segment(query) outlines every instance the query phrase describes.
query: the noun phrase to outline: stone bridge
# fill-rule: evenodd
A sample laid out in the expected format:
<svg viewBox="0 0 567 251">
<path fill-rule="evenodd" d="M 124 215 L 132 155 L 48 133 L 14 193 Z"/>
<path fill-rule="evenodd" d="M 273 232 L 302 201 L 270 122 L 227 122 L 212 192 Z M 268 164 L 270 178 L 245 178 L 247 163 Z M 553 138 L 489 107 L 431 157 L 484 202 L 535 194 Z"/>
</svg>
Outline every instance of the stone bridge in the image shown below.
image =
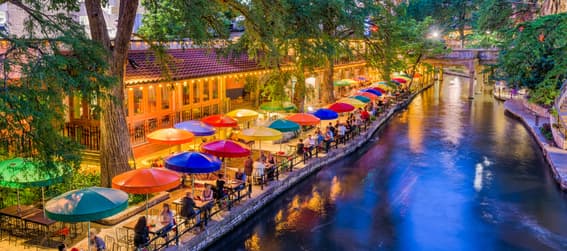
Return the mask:
<svg viewBox="0 0 567 251">
<path fill-rule="evenodd" d="M 475 79 L 476 83 L 477 89 L 482 90 L 484 84 L 488 82 L 488 78 L 487 74 L 483 72 L 484 68 L 488 65 L 495 64 L 498 59 L 499 49 L 453 49 L 450 53 L 442 55 L 427 57 L 424 61 L 437 67 L 458 66 L 462 66 L 468 70 L 469 82 L 469 98 L 473 99 L 475 91 Z M 442 80 L 443 72 L 441 69 L 439 79 Z"/>
</svg>

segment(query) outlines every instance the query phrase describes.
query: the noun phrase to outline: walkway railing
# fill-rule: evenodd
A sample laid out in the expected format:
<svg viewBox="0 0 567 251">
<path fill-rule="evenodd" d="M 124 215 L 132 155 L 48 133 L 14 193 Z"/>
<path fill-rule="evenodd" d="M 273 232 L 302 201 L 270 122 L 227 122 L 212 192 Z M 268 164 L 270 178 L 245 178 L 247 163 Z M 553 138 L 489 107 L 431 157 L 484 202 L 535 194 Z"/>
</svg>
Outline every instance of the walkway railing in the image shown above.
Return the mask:
<svg viewBox="0 0 567 251">
<path fill-rule="evenodd" d="M 556 99 L 554 104 L 554 108 L 556 112 L 550 116 L 550 124 L 553 137 L 555 144 L 559 147 L 563 149 L 567 149 L 567 143 L 566 135 L 567 125 L 562 117 L 561 111 L 561 107 L 566 100 L 567 96 L 567 81 L 564 81 L 560 90 L 560 95 Z"/>
</svg>

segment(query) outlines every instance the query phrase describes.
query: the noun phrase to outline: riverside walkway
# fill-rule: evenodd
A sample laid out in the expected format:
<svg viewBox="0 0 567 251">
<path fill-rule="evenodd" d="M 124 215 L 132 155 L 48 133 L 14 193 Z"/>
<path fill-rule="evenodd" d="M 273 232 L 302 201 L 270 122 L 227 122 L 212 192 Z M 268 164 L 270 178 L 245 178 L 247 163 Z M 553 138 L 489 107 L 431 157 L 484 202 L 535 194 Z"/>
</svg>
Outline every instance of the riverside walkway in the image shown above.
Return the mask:
<svg viewBox="0 0 567 251">
<path fill-rule="evenodd" d="M 567 191 L 567 151 L 554 146 L 553 140 L 549 140 L 540 132 L 540 126 L 545 122 L 549 122 L 548 118 L 537 115 L 538 117 L 530 110 L 523 105 L 524 103 L 517 99 L 512 99 L 505 102 L 504 105 L 506 110 L 524 123 L 540 147 L 546 160 L 550 167 L 553 174 L 553 177 L 563 191 Z"/>
<path fill-rule="evenodd" d="M 302 156 L 292 156 L 293 165 L 291 169 L 279 173 L 279 177 L 263 186 L 255 185 L 251 186 L 250 197 L 244 197 L 227 208 L 218 208 L 210 218 L 207 227 L 201 228 L 194 221 L 185 226 L 184 222 L 178 221 L 177 238 L 173 237 L 169 243 L 164 243 L 162 238 L 153 238 L 149 250 L 202 250 L 212 243 L 244 222 L 268 203 L 308 176 L 330 163 L 336 161 L 353 152 L 366 143 L 368 139 L 398 111 L 405 108 L 421 90 L 396 100 L 360 133 L 344 143 L 333 146 L 328 153 L 319 152 L 318 157 L 314 157 L 304 160 Z M 107 240 L 107 250 L 130 250 L 132 246 L 120 242 L 122 235 L 119 230 L 146 213 L 144 211 L 131 215 L 118 223 L 110 225 L 92 223 L 91 226 L 100 230 L 98 235 Z M 1 238 L 0 243 L 0 250 L 26 250 L 32 248 L 39 250 L 54 250 L 56 246 L 44 247 L 35 243 L 27 243 L 23 239 Z M 161 209 L 163 203 L 175 204 L 174 201 L 184 195 L 188 188 L 170 191 L 165 198 L 154 203 L 151 209 L 157 210 Z M 83 229 L 82 233 L 72 240 L 62 238 L 69 246 L 68 251 L 74 246 L 80 250 L 87 250 L 86 229 Z M 154 153 L 146 158 L 141 158 L 137 161 L 140 166 L 147 166 L 148 159 L 157 156 L 167 156 L 172 150 L 168 148 Z M 262 142 L 262 151 L 278 152 L 282 145 Z M 292 146 L 298 142 L 296 138 L 287 143 Z M 302 134 L 305 136 L 313 131 Z M 424 89 L 432 86 L 428 85 Z"/>
</svg>

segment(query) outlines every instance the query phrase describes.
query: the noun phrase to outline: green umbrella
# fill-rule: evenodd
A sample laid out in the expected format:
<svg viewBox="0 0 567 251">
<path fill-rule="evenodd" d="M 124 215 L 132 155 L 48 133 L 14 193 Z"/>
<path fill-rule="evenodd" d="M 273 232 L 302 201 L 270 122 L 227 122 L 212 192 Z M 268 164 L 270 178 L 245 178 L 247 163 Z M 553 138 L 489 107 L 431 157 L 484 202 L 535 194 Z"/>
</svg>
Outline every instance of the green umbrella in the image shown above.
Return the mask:
<svg viewBox="0 0 567 251">
<path fill-rule="evenodd" d="M 44 163 L 30 159 L 18 158 L 6 160 L 0 162 L 0 186 L 3 187 L 13 188 L 17 189 L 17 203 L 19 207 L 19 188 L 42 187 L 42 203 L 44 200 L 44 191 L 43 187 L 51 185 L 62 181 L 65 174 L 69 172 L 70 168 L 68 166 L 58 163 L 51 167 L 49 167 Z"/>
<path fill-rule="evenodd" d="M 50 219 L 63 222 L 83 222 L 88 221 L 88 229 L 90 230 L 90 221 L 97 220 L 115 215 L 128 207 L 128 194 L 119 190 L 109 188 L 95 187 L 91 187 L 82 189 L 69 191 L 48 201 L 45 206 L 45 210 L 46 216 Z M 87 241 L 89 244 L 88 250 L 90 250 L 90 231 Z"/>
<path fill-rule="evenodd" d="M 334 86 L 340 87 L 345 86 L 349 86 L 351 83 L 349 81 L 341 80 L 336 80 L 338 81 L 334 81 Z"/>
</svg>

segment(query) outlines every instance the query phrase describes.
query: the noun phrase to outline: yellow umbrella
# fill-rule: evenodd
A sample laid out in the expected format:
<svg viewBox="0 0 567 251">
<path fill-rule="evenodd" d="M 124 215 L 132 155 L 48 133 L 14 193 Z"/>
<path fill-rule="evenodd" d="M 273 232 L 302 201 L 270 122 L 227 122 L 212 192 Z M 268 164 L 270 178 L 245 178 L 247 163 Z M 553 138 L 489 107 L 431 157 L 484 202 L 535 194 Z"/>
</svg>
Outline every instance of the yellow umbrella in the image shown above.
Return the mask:
<svg viewBox="0 0 567 251">
<path fill-rule="evenodd" d="M 339 100 L 336 102 L 346 103 L 351 105 L 357 108 L 364 107 L 367 105 L 363 102 L 359 100 L 352 98 L 344 98 Z"/>
<path fill-rule="evenodd" d="M 356 84 L 359 82 L 353 79 L 343 79 L 340 81 L 348 82 L 347 83 L 352 84 Z"/>
<path fill-rule="evenodd" d="M 376 82 L 376 83 L 371 84 L 371 87 L 378 87 L 388 91 L 391 91 L 395 89 L 390 86 L 389 86 L 384 83 L 380 82 Z"/>
<path fill-rule="evenodd" d="M 258 117 L 259 113 L 255 111 L 247 109 L 236 109 L 224 114 L 231 117 L 241 122 L 247 121 L 254 120 Z"/>
<path fill-rule="evenodd" d="M 280 131 L 266 127 L 253 127 L 251 128 L 245 129 L 241 131 L 239 137 L 246 140 L 256 140 L 260 141 L 259 147 L 261 151 L 261 141 L 272 141 L 281 139 L 283 135 Z"/>
</svg>

